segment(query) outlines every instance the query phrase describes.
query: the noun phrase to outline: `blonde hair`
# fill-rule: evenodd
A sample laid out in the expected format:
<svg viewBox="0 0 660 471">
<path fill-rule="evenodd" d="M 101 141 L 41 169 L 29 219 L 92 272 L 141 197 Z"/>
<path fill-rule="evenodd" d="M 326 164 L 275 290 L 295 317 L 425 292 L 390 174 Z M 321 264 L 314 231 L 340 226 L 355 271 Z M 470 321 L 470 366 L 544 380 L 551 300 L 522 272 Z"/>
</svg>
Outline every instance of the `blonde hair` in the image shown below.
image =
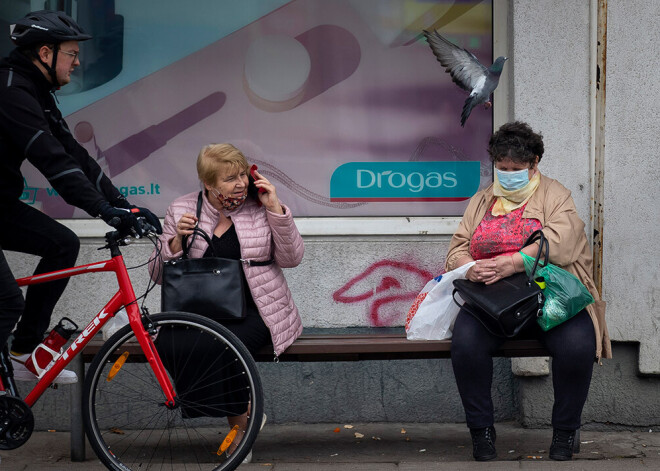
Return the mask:
<svg viewBox="0 0 660 471">
<path fill-rule="evenodd" d="M 235 147 L 231 144 L 227 143 L 222 144 L 210 144 L 203 147 L 200 152 L 197 159 L 197 170 L 200 181 L 209 185 L 215 185 L 218 175 L 222 172 L 239 170 L 247 170 L 248 166 L 247 158 Z"/>
</svg>

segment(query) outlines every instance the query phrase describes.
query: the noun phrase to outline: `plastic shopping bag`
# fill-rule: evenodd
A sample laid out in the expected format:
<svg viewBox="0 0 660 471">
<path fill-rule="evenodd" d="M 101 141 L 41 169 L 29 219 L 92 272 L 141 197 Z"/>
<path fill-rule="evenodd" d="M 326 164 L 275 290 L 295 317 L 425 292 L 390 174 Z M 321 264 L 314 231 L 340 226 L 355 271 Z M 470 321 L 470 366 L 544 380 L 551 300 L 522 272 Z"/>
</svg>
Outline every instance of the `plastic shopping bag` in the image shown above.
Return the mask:
<svg viewBox="0 0 660 471">
<path fill-rule="evenodd" d="M 451 338 L 451 330 L 460 308 L 454 301 L 452 295 L 454 289 L 453 280 L 458 279 L 464 279 L 467 272 L 475 262 L 471 262 L 456 269 L 439 276 L 428 282 L 414 301 L 407 316 L 406 324 L 407 340 L 441 340 Z"/>
<path fill-rule="evenodd" d="M 538 265 L 535 276 L 544 278 L 545 284 L 544 294 L 546 298 L 542 316 L 537 318 L 537 322 L 545 332 L 571 318 L 595 300 L 579 279 L 569 272 L 555 265 L 549 263 L 545 266 Z M 534 264 L 534 259 L 520 251 L 523 258 L 526 272 L 529 276 Z"/>
<path fill-rule="evenodd" d="M 105 325 L 102 331 L 103 340 L 106 341 L 115 333 L 124 326 L 129 324 L 129 321 L 126 310 L 123 306 Z"/>
</svg>

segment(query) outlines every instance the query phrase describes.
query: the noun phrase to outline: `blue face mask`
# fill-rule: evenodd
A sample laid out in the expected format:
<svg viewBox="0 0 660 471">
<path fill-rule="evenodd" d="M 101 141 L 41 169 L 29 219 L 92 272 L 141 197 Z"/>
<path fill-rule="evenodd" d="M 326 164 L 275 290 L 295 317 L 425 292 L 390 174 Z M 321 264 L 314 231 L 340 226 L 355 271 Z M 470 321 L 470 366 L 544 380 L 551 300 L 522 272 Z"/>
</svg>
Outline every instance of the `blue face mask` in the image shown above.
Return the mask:
<svg viewBox="0 0 660 471">
<path fill-rule="evenodd" d="M 529 170 L 525 169 L 517 171 L 503 171 L 495 169 L 499 182 L 503 189 L 510 191 L 514 191 L 522 188 L 529 183 Z"/>
</svg>

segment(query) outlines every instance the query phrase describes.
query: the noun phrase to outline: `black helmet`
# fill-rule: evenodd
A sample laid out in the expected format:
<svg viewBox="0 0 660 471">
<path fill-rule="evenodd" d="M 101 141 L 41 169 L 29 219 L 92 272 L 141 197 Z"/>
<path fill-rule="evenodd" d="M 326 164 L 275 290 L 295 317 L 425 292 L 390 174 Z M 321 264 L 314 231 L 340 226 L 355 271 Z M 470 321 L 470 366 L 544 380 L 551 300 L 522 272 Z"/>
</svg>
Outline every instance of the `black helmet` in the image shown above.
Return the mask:
<svg viewBox="0 0 660 471">
<path fill-rule="evenodd" d="M 10 27 L 10 37 L 16 46 L 21 47 L 31 46 L 39 44 L 50 43 L 58 44 L 65 41 L 84 41 L 92 38 L 92 36 L 85 33 L 83 29 L 69 16 L 62 12 L 56 11 L 43 10 L 29 13 Z"/>
</svg>

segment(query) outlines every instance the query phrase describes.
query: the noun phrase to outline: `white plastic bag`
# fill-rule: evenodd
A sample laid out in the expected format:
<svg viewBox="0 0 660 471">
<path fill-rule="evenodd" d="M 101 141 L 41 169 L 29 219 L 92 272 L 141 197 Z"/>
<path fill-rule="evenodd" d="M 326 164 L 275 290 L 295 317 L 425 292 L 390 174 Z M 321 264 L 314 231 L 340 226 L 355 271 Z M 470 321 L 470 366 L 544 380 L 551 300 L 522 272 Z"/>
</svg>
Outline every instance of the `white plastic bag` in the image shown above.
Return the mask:
<svg viewBox="0 0 660 471">
<path fill-rule="evenodd" d="M 123 306 L 104 326 L 102 332 L 103 340 L 106 341 L 115 333 L 124 326 L 129 324 L 127 313 Z"/>
<path fill-rule="evenodd" d="M 453 280 L 458 279 L 464 279 L 467 272 L 475 262 L 471 262 L 431 280 L 419 294 L 411 309 L 412 317 L 406 324 L 407 340 L 442 340 L 451 338 L 453 325 L 460 309 L 453 300 L 452 295 L 454 287 Z M 457 294 L 459 301 L 461 296 Z M 416 306 L 416 312 L 413 311 Z"/>
</svg>

